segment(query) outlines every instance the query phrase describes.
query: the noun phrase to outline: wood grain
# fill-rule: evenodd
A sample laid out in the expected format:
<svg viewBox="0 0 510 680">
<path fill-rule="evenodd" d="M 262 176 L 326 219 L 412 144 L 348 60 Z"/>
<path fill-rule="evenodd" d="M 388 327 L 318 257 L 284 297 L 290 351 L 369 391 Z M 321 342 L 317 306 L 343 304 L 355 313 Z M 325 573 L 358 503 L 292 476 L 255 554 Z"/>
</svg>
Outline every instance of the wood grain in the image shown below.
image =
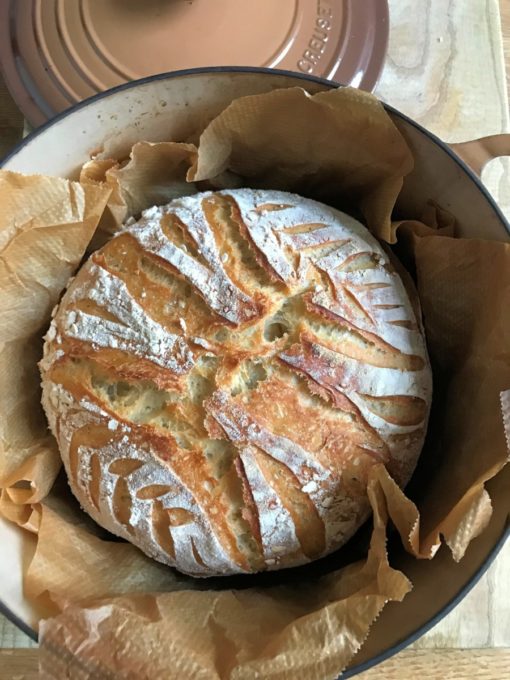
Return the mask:
<svg viewBox="0 0 510 680">
<path fill-rule="evenodd" d="M 472 678 L 479 680 L 501 680 L 508 677 L 508 669 L 510 665 L 510 650 L 472 649 L 474 650 L 406 650 L 375 667 L 357 676 L 361 680 L 402 680 L 402 678 L 426 678 L 430 680 L 465 680 Z M 0 680 L 36 680 L 38 676 L 38 663 L 37 650 L 25 649 L 0 650 Z"/>
<path fill-rule="evenodd" d="M 501 20 L 505 22 L 505 44 L 510 48 L 510 34 L 508 29 L 510 0 L 501 0 L 502 14 L 498 0 L 389 0 L 390 12 L 390 39 L 386 64 L 376 91 L 378 96 L 419 122 L 446 142 L 460 142 L 510 130 L 510 116 L 506 86 L 509 70 L 505 70 Z M 510 158 L 492 160 L 483 172 L 482 179 L 508 219 L 510 219 Z"/>
<path fill-rule="evenodd" d="M 39 677 L 38 668 L 38 649 L 0 649 L 0 680 L 35 680 Z"/>
<path fill-rule="evenodd" d="M 510 649 L 500 650 L 474 649 L 472 650 L 406 650 L 358 676 L 359 680 L 401 680 L 405 678 L 412 678 L 432 680 L 467 680 L 473 678 L 477 680 L 501 680 L 508 677 L 508 670 L 510 666 Z"/>
<path fill-rule="evenodd" d="M 503 48 L 506 70 L 506 74 L 507 92 L 510 92 L 510 0 L 500 0 L 499 4 L 500 8 L 500 13 L 502 36 Z"/>
<path fill-rule="evenodd" d="M 390 0 L 390 42 L 384 70 L 376 90 L 377 95 L 411 117 L 448 142 L 463 141 L 508 130 L 509 115 L 498 0 Z"/>
</svg>

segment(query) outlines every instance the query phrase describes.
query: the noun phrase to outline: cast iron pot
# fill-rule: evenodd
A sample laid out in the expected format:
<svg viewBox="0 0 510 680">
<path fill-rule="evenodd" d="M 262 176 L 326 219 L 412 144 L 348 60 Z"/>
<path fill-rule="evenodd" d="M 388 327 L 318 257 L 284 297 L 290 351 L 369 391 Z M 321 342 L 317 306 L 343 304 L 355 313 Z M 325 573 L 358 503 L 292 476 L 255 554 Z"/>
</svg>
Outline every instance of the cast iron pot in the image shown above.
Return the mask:
<svg viewBox="0 0 510 680">
<path fill-rule="evenodd" d="M 328 81 L 289 72 L 258 68 L 217 67 L 161 74 L 125 84 L 93 97 L 62 113 L 24 139 L 0 164 L 2 168 L 29 174 L 42 174 L 76 178 L 80 168 L 95 150 L 106 149 L 119 158 L 125 156 L 136 141 L 184 140 L 214 117 L 238 96 L 267 92 L 277 88 L 300 86 L 313 93 L 338 86 Z M 448 613 L 469 591 L 490 565 L 508 536 L 510 470 L 509 466 L 486 485 L 493 503 L 493 514 L 489 526 L 471 545 L 462 561 L 456 565 L 446 547 L 441 548 L 433 561 L 418 561 L 407 554 L 397 541 L 391 543 L 391 565 L 403 570 L 415 586 L 402 603 L 389 603 L 372 629 L 366 643 L 342 677 L 350 677 L 380 662 L 416 640 Z M 510 144 L 508 136 L 498 136 L 463 145 L 455 145 L 457 152 L 412 120 L 390 107 L 386 107 L 413 152 L 416 167 L 406 180 L 396 207 L 403 215 L 418 215 L 429 200 L 433 200 L 456 216 L 461 236 L 467 237 L 510 241 L 510 226 L 473 170 L 459 157 L 460 153 L 478 173 L 487 160 L 503 153 Z M 22 568 L 33 552 L 33 536 L 0 518 L 0 609 L 33 639 L 37 639 L 36 626 L 42 612 L 36 611 L 24 597 L 22 586 Z"/>
</svg>

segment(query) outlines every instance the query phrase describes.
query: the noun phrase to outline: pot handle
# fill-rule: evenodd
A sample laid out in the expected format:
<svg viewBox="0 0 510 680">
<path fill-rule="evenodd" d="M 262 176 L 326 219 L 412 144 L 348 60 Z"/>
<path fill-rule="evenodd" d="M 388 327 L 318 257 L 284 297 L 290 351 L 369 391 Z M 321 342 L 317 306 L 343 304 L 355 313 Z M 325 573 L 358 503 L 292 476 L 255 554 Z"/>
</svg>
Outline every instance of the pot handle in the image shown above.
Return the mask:
<svg viewBox="0 0 510 680">
<path fill-rule="evenodd" d="M 503 133 L 484 137 L 477 139 L 460 143 L 455 143 L 448 145 L 480 178 L 483 169 L 488 162 L 500 156 L 510 156 L 510 134 Z"/>
</svg>

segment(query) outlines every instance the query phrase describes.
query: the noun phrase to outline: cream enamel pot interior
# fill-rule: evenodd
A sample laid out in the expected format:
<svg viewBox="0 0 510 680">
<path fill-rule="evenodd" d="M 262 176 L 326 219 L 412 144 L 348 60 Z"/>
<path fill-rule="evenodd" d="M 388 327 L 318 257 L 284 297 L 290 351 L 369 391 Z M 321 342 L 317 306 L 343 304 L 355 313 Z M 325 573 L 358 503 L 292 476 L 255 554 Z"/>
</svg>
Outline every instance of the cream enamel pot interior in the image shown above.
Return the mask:
<svg viewBox="0 0 510 680">
<path fill-rule="evenodd" d="M 3 162 L 2 168 L 30 174 L 37 173 L 75 178 L 81 165 L 90 158 L 92 152 L 103 148 L 117 157 L 125 156 L 135 141 L 184 140 L 201 128 L 236 97 L 269 91 L 276 88 L 300 86 L 312 93 L 337 86 L 330 82 L 281 71 L 243 68 L 216 68 L 176 72 L 147 78 L 120 86 L 86 101 L 60 115 L 27 137 Z M 487 484 L 493 501 L 494 511 L 489 527 L 469 548 L 465 557 L 458 565 L 454 563 L 447 550 L 441 549 L 434 560 L 425 564 L 408 556 L 398 543 L 390 541 L 392 565 L 403 570 L 416 586 L 402 603 L 388 605 L 374 626 L 367 642 L 343 677 L 353 675 L 380 661 L 410 643 L 433 625 L 463 597 L 481 575 L 495 556 L 508 534 L 508 507 L 507 490 L 510 486 L 510 466 Z M 397 207 L 404 216 L 416 216 L 431 199 L 456 216 L 462 236 L 510 241 L 510 227 L 476 176 L 450 148 L 414 122 L 389 107 L 389 113 L 411 147 L 415 160 L 415 169 L 405 182 Z M 34 610 L 24 598 L 21 579 L 22 567 L 30 558 L 34 547 L 33 537 L 0 519 L 0 608 L 33 637 L 36 620 L 45 614 Z M 443 573 L 447 563 L 449 579 L 437 578 L 439 572 Z M 435 598 L 430 598 L 428 584 L 434 584 Z M 466 147 L 457 151 L 466 155 Z"/>
</svg>

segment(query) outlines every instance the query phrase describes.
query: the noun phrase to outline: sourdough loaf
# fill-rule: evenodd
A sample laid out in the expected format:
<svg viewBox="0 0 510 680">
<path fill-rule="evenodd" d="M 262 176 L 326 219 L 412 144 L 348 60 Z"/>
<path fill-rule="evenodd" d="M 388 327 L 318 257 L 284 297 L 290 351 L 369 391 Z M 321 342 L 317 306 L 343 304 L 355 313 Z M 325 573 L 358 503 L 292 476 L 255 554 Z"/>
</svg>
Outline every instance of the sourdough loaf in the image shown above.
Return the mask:
<svg viewBox="0 0 510 680">
<path fill-rule="evenodd" d="M 252 572 L 301 564 L 327 554 L 345 543 L 370 514 L 365 485 L 370 467 L 382 461 L 399 484 L 405 485 L 414 468 L 424 439 L 431 397 L 431 374 L 421 327 L 402 283 L 379 244 L 358 221 L 325 205 L 284 192 L 243 189 L 199 194 L 150 209 L 89 258 L 69 286 L 49 326 L 41 364 L 44 409 L 59 446 L 73 492 L 85 510 L 103 527 L 135 544 L 151 557 L 195 576 Z"/>
</svg>

